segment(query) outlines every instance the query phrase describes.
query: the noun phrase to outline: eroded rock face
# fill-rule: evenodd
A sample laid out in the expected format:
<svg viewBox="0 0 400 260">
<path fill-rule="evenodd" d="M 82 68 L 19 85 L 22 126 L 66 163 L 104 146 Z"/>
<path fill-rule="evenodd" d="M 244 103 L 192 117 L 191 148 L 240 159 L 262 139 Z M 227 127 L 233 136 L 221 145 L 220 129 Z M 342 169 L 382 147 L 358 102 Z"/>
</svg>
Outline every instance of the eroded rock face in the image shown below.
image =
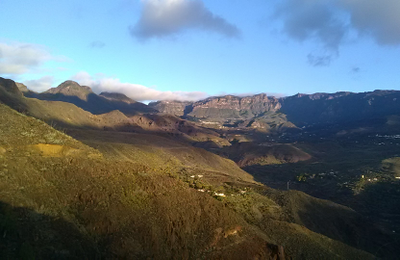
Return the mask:
<svg viewBox="0 0 400 260">
<path fill-rule="evenodd" d="M 244 97 L 239 97 L 230 95 L 221 97 L 213 97 L 194 103 L 192 111 L 188 114 L 191 116 L 203 118 L 202 117 L 208 118 L 211 117 L 238 118 L 248 118 L 258 116 L 266 112 L 271 111 L 277 111 L 281 106 L 278 99 L 273 97 L 269 97 L 265 94 L 259 94 L 259 95 Z M 216 109 L 220 110 L 220 112 L 216 113 Z"/>
<path fill-rule="evenodd" d="M 229 95 L 221 97 L 213 97 L 194 103 L 193 106 L 194 110 L 201 108 L 218 108 L 223 109 L 246 110 L 250 110 L 254 114 L 262 113 L 263 112 L 273 110 L 278 110 L 280 107 L 279 100 L 273 97 L 269 97 L 265 94 L 260 94 L 254 96 L 240 97 Z"/>
<path fill-rule="evenodd" d="M 218 128 L 229 127 L 270 129 L 269 124 L 276 126 L 281 124 L 287 122 L 286 118 L 275 114 L 281 107 L 280 100 L 274 97 L 269 97 L 265 94 L 260 94 L 252 96 L 241 97 L 229 95 L 218 97 L 212 97 L 195 102 L 167 101 L 160 101 L 151 103 L 148 105 L 162 113 L 170 114 L 198 122 L 204 126 L 209 127 Z"/>
<path fill-rule="evenodd" d="M 172 114 L 178 116 L 187 116 L 201 118 L 249 118 L 260 115 L 266 112 L 279 110 L 281 107 L 279 100 L 274 97 L 269 97 L 265 94 L 259 94 L 259 95 L 244 97 L 239 97 L 230 95 L 219 97 L 212 97 L 196 102 L 166 101 L 162 101 L 150 103 L 149 106 L 156 109 L 162 113 Z"/>
</svg>

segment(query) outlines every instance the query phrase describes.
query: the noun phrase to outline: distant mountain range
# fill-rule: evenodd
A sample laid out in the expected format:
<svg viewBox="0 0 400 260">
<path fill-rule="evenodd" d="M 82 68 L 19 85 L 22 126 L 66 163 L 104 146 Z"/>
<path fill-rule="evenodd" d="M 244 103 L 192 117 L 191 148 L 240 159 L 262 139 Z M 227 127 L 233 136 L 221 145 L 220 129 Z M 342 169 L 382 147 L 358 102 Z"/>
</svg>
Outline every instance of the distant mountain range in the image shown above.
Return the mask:
<svg viewBox="0 0 400 260">
<path fill-rule="evenodd" d="M 196 102 L 162 101 L 154 102 L 149 104 L 150 107 L 163 113 L 172 114 L 208 125 L 229 126 L 259 128 L 300 127 L 312 125 L 343 124 L 349 124 L 362 123 L 366 121 L 375 121 L 386 122 L 388 116 L 395 115 L 400 113 L 400 91 L 388 90 L 377 90 L 373 92 L 356 93 L 346 92 L 339 92 L 331 94 L 323 93 L 309 94 L 298 94 L 293 96 L 280 98 L 268 97 L 264 94 L 257 95 L 246 97 L 239 97 L 230 95 L 221 97 L 212 97 Z"/>
<path fill-rule="evenodd" d="M 293 190 L 286 192 L 271 189 L 261 184 L 253 176 L 271 177 L 271 183 L 283 184 L 294 189 L 303 185 L 297 177 L 307 178 L 319 184 L 324 193 L 329 186 L 342 193 L 342 186 L 353 180 L 364 181 L 364 164 L 374 157 L 391 158 L 400 151 L 400 143 L 392 141 L 386 145 L 363 135 L 356 139 L 349 139 L 351 132 L 343 130 L 345 125 L 372 125 L 379 127 L 392 124 L 397 135 L 400 120 L 399 91 L 378 91 L 363 93 L 347 93 L 301 95 L 283 98 L 270 97 L 265 94 L 243 97 L 232 96 L 212 97 L 195 102 L 161 101 L 146 105 L 135 101 L 120 93 L 94 93 L 90 88 L 69 80 L 43 93 L 31 92 L 28 87 L 9 79 L 0 78 L 0 159 L 3 163 L 0 172 L 4 190 L 0 205 L 0 217 L 5 215 L 6 225 L 1 226 L 0 249 L 8 259 L 17 259 L 21 253 L 31 252 L 44 259 L 71 257 L 75 259 L 107 258 L 170 259 L 174 258 L 203 259 L 290 259 L 375 259 L 374 254 L 391 259 L 398 255 L 392 227 L 387 231 L 354 210 L 326 200 L 317 199 Z M 365 198 L 365 206 L 385 204 L 379 195 L 384 188 L 370 194 L 375 200 Z M 345 159 L 336 154 L 342 154 L 356 144 Z M 396 220 L 397 211 L 383 208 Z M 394 209 L 399 209 L 396 197 L 390 202 Z M 52 241 L 41 235 L 46 233 L 56 236 Z M 315 187 L 312 181 L 300 187 Z M 322 134 L 327 132 L 331 135 L 328 141 Z M 50 216 L 55 216 L 55 226 Z M 396 185 L 392 193 L 399 191 Z"/>
<path fill-rule="evenodd" d="M 229 95 L 209 98 L 195 102 L 175 101 L 162 101 L 152 102 L 148 105 L 133 100 L 121 93 L 110 93 L 104 92 L 99 95 L 95 94 L 89 86 L 81 86 L 73 81 L 66 81 L 57 87 L 48 90 L 42 93 L 36 93 L 28 90 L 25 85 L 17 83 L 17 87 L 27 97 L 50 101 L 62 101 L 74 104 L 84 110 L 96 115 L 118 110 L 129 117 L 137 115 L 148 114 L 156 115 L 169 114 L 193 122 L 204 127 L 218 129 L 224 128 L 245 129 L 272 132 L 280 132 L 298 129 L 306 126 L 321 126 L 338 124 L 367 125 L 372 123 L 381 125 L 386 123 L 391 115 L 400 115 L 400 91 L 388 90 L 377 90 L 372 92 L 356 93 L 347 92 L 306 94 L 299 94 L 292 96 L 280 98 L 270 97 L 265 94 L 243 97 Z"/>
</svg>

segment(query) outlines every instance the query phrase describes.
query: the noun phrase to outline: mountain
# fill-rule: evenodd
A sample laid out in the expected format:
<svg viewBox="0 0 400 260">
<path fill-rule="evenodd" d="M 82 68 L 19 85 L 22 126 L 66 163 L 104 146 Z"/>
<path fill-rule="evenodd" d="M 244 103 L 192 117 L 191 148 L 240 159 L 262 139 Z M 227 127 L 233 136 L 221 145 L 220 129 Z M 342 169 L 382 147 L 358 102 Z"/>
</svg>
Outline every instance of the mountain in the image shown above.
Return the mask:
<svg viewBox="0 0 400 260">
<path fill-rule="evenodd" d="M 2 88 L 4 94 L 14 95 L 18 97 L 21 97 L 22 95 L 21 91 L 19 90 L 18 86 L 13 80 L 9 79 L 1 78 L 0 76 L 0 85 Z"/>
<path fill-rule="evenodd" d="M 267 97 L 265 93 L 247 97 L 238 97 L 230 95 L 219 97 L 212 97 L 196 102 L 163 101 L 153 102 L 148 105 L 163 113 L 170 113 L 212 127 L 220 128 L 227 127 L 270 130 L 294 129 L 299 126 L 342 124 L 369 124 L 373 123 L 384 124 L 388 116 L 400 114 L 400 91 L 377 90 L 372 92 L 359 93 L 341 92 L 330 94 L 326 93 L 306 94 L 299 94 L 292 96 L 280 98 Z"/>
<path fill-rule="evenodd" d="M 163 146 L 163 142 L 137 136 L 137 140 L 128 139 L 136 148 L 121 149 L 117 144 L 126 137 L 112 133 L 107 137 L 88 132 L 84 132 L 99 144 L 103 144 L 99 151 L 55 130 L 39 120 L 18 113 L 0 103 L 0 131 L 4 134 L 0 141 L 1 181 L 0 224 L 0 250 L 6 259 L 32 258 L 45 259 L 92 259 L 96 258 L 153 259 L 199 258 L 208 259 L 291 259 L 290 255 L 312 259 L 334 259 L 338 257 L 349 259 L 373 259 L 372 255 L 312 231 L 298 223 L 289 223 L 284 216 L 285 210 L 275 202 L 256 192 L 258 185 L 230 178 L 229 186 L 219 187 L 223 184 L 216 178 L 228 178 L 229 172 L 219 175 L 217 171 L 199 168 L 192 172 L 189 165 L 175 168 L 167 158 L 158 157 L 165 162 L 157 167 L 147 163 L 156 155 L 149 147 L 149 142 Z M 202 187 L 231 195 L 222 202 L 210 192 L 198 192 Z M 192 173 L 205 175 L 202 180 L 190 178 Z M 186 150 L 181 156 L 186 157 L 191 153 L 182 147 L 178 147 L 177 152 Z M 327 206 L 326 212 L 336 208 L 317 200 Z M 117 151 L 117 158 L 110 157 L 112 150 Z M 149 154 L 143 158 L 139 157 L 144 150 Z M 344 208 L 345 214 L 352 214 L 350 210 Z M 118 142 L 111 140 L 106 138 L 118 138 Z M 277 245 L 285 242 L 285 247 Z M 247 194 L 240 193 L 244 188 Z M 141 147 L 140 142 L 147 145 Z"/>
<path fill-rule="evenodd" d="M 52 88 L 44 92 L 44 94 L 50 94 L 57 95 L 57 94 L 69 97 L 76 97 L 82 100 L 87 101 L 88 101 L 88 97 L 90 94 L 94 94 L 91 88 L 87 86 L 81 86 L 76 82 L 69 80 L 64 82 L 57 87 L 56 88 Z"/>
<path fill-rule="evenodd" d="M 31 92 L 24 94 L 28 97 L 36 98 L 41 100 L 56 101 L 62 101 L 74 104 L 79 107 L 93 114 L 102 114 L 110 112 L 117 109 L 128 116 L 132 116 L 140 113 L 157 112 L 157 111 L 142 103 L 134 101 L 122 94 L 108 93 L 103 93 L 99 95 L 95 94 L 90 87 L 80 85 L 76 82 L 69 80 L 59 85 L 58 87 L 50 89 L 42 93 L 35 93 Z"/>
<path fill-rule="evenodd" d="M 289 97 L 281 98 L 280 102 L 282 105 L 281 112 L 287 115 L 288 120 L 299 126 L 318 124 L 351 123 L 377 120 L 386 121 L 386 117 L 392 115 L 400 114 L 400 91 L 381 90 L 377 90 L 372 92 L 359 93 L 339 92 L 333 94 L 319 93 L 310 95 L 300 94 Z"/>
<path fill-rule="evenodd" d="M 221 114 L 235 115 L 227 102 L 232 99 L 236 108 L 252 115 L 248 118 L 244 115 L 232 126 L 216 129 L 204 128 L 191 117 L 184 118 L 161 113 L 140 113 L 130 116 L 118 110 L 96 115 L 69 102 L 38 99 L 24 96 L 14 81 L 0 78 L 0 188 L 0 252 L 8 259 L 31 258 L 43 259 L 62 258 L 74 259 L 111 258 L 136 259 L 189 259 L 372 259 L 376 257 L 391 258 L 398 255 L 398 249 L 394 246 L 396 226 L 387 227 L 389 223 L 376 223 L 348 207 L 326 200 L 314 198 L 299 191 L 280 191 L 269 188 L 256 180 L 273 172 L 273 181 L 281 179 L 292 188 L 301 187 L 302 183 L 286 176 L 300 174 L 305 185 L 310 188 L 316 182 L 324 193 L 356 179 L 369 188 L 367 180 L 360 181 L 358 165 L 364 164 L 363 157 L 388 157 L 400 150 L 393 140 L 390 149 L 376 143 L 375 139 L 397 137 L 375 136 L 367 146 L 351 148 L 353 140 L 335 135 L 333 140 L 327 143 L 317 135 L 315 144 L 303 140 L 281 143 L 279 138 L 289 135 L 287 131 L 275 135 L 261 130 L 249 130 L 249 123 L 277 129 L 272 120 L 283 122 L 286 116 L 274 99 L 261 95 L 246 104 L 233 97 L 202 102 L 198 107 L 199 114 L 207 115 L 208 107 L 226 110 L 214 117 L 222 121 Z M 386 211 L 387 205 L 374 197 L 378 193 L 376 189 L 367 196 L 362 192 L 363 205 L 358 206 L 358 196 L 349 196 L 355 207 L 368 209 L 371 202 L 377 206 L 373 213 L 397 214 L 396 210 Z M 68 82 L 53 95 L 69 95 L 84 102 L 80 97 L 90 99 L 90 89 Z M 132 103 L 126 96 L 108 92 L 101 97 L 109 102 Z M 355 166 L 354 176 L 339 175 L 334 159 L 342 168 Z M 297 130 L 301 133 L 292 137 L 309 136 L 308 130 Z M 251 175 L 238 166 L 258 170 Z M 387 161 L 386 169 L 396 169 L 396 165 Z M 397 186 L 391 187 L 391 194 L 397 192 Z M 384 202 L 395 203 L 396 197 Z M 208 151 L 197 147 L 209 147 Z"/>
<path fill-rule="evenodd" d="M 296 127 L 287 121 L 285 115 L 276 112 L 282 107 L 278 99 L 274 97 L 268 97 L 265 93 L 253 96 L 245 97 L 239 97 L 230 95 L 219 97 L 212 97 L 199 101 L 195 102 L 163 101 L 153 102 L 148 105 L 162 113 L 170 113 L 196 122 L 204 126 L 212 127 L 216 128 L 235 127 L 254 129 L 278 130 L 283 125 L 288 128 Z"/>
</svg>

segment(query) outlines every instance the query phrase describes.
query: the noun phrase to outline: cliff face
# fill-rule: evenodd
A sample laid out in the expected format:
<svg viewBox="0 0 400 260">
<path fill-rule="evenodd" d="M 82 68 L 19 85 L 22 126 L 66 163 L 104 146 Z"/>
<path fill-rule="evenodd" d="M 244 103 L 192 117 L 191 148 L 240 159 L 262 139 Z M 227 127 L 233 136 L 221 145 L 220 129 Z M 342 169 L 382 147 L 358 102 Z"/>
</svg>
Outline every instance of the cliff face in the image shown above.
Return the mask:
<svg viewBox="0 0 400 260">
<path fill-rule="evenodd" d="M 266 112 L 271 111 L 277 111 L 281 107 L 278 99 L 272 97 L 270 98 L 263 94 L 253 96 L 245 97 L 239 97 L 230 95 L 221 97 L 213 97 L 194 103 L 192 110 L 188 115 L 193 117 L 204 118 L 213 118 L 217 119 L 221 118 L 226 119 L 235 118 L 239 118 L 246 119 L 259 116 Z"/>
<path fill-rule="evenodd" d="M 230 95 L 219 97 L 212 97 L 196 102 L 165 101 L 161 101 L 150 103 L 149 106 L 163 113 L 174 114 L 172 115 L 187 117 L 193 117 L 203 119 L 215 119 L 215 120 L 236 118 L 247 119 L 261 115 L 266 112 L 279 110 L 281 107 L 279 100 L 273 97 L 268 97 L 264 94 L 259 94 L 259 95 L 244 97 L 239 97 Z"/>
<path fill-rule="evenodd" d="M 219 128 L 226 127 L 255 128 L 270 129 L 269 124 L 274 125 L 273 128 L 287 122 L 286 118 L 281 116 L 277 116 L 276 113 L 281 107 L 280 100 L 274 97 L 269 97 L 265 94 L 259 94 L 253 96 L 241 97 L 230 95 L 219 97 L 212 97 L 195 102 L 165 101 L 154 102 L 149 104 L 150 107 L 155 109 L 162 113 L 170 114 L 199 122 L 206 126 Z"/>
<path fill-rule="evenodd" d="M 279 127 L 285 125 L 291 128 L 295 125 L 299 126 L 333 124 L 343 123 L 348 124 L 366 124 L 386 122 L 388 116 L 396 115 L 400 114 L 400 91 L 380 90 L 370 92 L 361 93 L 341 92 L 333 93 L 299 94 L 279 99 L 262 94 L 245 97 L 239 97 L 230 95 L 219 97 L 211 97 L 194 103 L 186 102 L 160 101 L 149 105 L 163 113 L 167 113 L 197 121 L 210 125 L 234 127 L 259 128 L 268 129 L 268 126 Z"/>
<path fill-rule="evenodd" d="M 265 94 L 259 94 L 253 96 L 241 97 L 230 95 L 219 97 L 212 97 L 195 102 L 165 101 L 152 102 L 148 105 L 162 113 L 170 114 L 191 120 L 197 121 L 206 126 L 219 128 L 230 127 L 266 129 L 270 130 L 270 123 L 275 128 L 288 121 L 283 117 L 274 115 L 282 107 L 278 99 L 274 97 L 269 97 Z"/>
</svg>

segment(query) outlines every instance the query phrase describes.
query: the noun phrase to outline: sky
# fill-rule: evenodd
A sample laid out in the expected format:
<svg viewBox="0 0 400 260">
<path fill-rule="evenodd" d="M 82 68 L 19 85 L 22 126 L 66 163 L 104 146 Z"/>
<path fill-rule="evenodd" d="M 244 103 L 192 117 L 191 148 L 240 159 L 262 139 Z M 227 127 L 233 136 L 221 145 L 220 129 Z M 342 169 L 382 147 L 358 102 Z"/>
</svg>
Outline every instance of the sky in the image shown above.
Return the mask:
<svg viewBox="0 0 400 260">
<path fill-rule="evenodd" d="M 376 89 L 391 89 L 400 90 L 400 0 L 252 0 L 245 1 L 233 0 L 75 0 L 0 0 L 0 76 L 24 83 L 31 90 L 41 92 L 57 86 L 66 80 L 76 80 L 79 84 L 90 86 L 97 94 L 103 91 L 123 93 L 137 101 L 164 100 L 197 100 L 208 97 L 228 94 L 241 95 L 251 95 L 261 93 L 277 96 L 284 96 L 305 93 L 348 91 L 357 92 L 372 91 Z"/>
</svg>

